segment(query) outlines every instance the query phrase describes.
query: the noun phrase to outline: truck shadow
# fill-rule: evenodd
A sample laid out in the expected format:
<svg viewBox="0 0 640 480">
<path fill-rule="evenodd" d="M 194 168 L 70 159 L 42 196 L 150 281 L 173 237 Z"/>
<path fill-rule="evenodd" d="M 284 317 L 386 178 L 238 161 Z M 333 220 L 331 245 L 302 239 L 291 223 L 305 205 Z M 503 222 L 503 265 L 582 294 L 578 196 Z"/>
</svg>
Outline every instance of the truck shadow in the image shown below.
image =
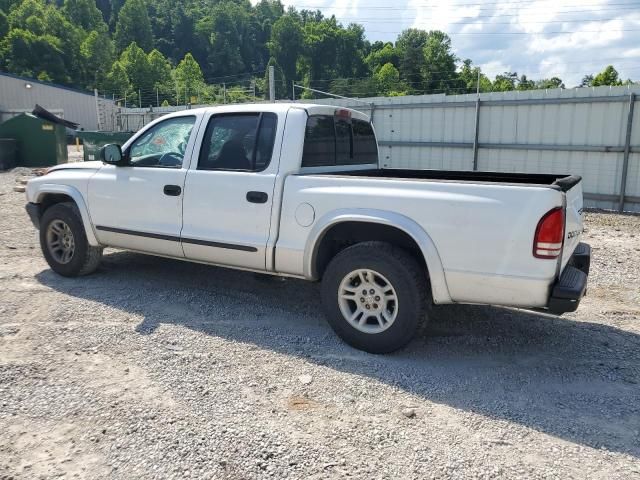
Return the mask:
<svg viewBox="0 0 640 480">
<path fill-rule="evenodd" d="M 392 355 L 376 356 L 357 351 L 343 344 L 331 331 L 320 310 L 318 285 L 298 280 L 288 280 L 118 251 L 105 256 L 100 273 L 81 279 L 66 279 L 46 270 L 36 276 L 39 282 L 65 294 L 101 303 L 145 318 L 134 330 L 140 335 L 152 335 L 162 324 L 182 326 L 213 336 L 251 344 L 286 355 L 298 356 L 336 370 L 369 377 L 437 403 L 522 425 L 581 445 L 640 456 L 640 373 L 640 336 L 611 326 L 534 313 L 493 307 L 459 306 L 435 307 L 431 313 L 431 320 L 409 347 Z"/>
</svg>

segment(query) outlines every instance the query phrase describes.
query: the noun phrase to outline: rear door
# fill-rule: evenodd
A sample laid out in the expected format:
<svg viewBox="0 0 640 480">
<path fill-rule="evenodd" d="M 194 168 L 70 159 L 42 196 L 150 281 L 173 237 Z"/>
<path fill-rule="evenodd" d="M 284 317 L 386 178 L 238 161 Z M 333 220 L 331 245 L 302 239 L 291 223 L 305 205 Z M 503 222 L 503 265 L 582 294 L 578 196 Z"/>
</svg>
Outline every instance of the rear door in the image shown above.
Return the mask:
<svg viewBox="0 0 640 480">
<path fill-rule="evenodd" d="M 194 154 L 194 160 L 186 177 L 183 211 L 182 246 L 187 259 L 258 270 L 266 270 L 265 258 L 266 246 L 269 235 L 272 204 L 280 150 L 275 141 L 281 134 L 277 115 L 269 112 L 245 112 L 226 114 L 214 114 L 206 119 L 206 128 L 202 127 L 197 144 L 201 147 Z"/>
</svg>

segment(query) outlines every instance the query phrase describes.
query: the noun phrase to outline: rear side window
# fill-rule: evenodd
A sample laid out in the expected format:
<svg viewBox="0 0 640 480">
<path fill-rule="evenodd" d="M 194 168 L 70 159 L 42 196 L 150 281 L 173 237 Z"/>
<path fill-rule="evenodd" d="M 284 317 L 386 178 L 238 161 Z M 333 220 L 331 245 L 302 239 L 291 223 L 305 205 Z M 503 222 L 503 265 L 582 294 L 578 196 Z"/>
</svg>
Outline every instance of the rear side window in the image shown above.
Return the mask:
<svg viewBox="0 0 640 480">
<path fill-rule="evenodd" d="M 277 121 L 276 115 L 272 113 L 249 113 L 245 114 L 219 115 L 211 117 L 206 129 L 200 153 L 198 165 L 198 170 L 227 170 L 250 171 L 262 171 L 269 165 L 273 150 Z"/>
<path fill-rule="evenodd" d="M 369 164 L 378 162 L 378 151 L 376 139 L 371 124 L 361 120 L 354 119 L 352 122 L 353 138 L 353 163 L 358 164 Z"/>
<path fill-rule="evenodd" d="M 308 117 L 305 133 L 302 167 L 309 167 L 335 165 L 335 154 L 336 150 L 335 143 L 335 133 L 333 120 L 333 116 L 318 115 Z"/>
<path fill-rule="evenodd" d="M 368 122 L 355 119 L 348 119 L 326 115 L 313 115 L 308 118 L 305 134 L 305 139 L 302 162 L 302 167 L 332 166 L 362 164 L 374 164 L 378 162 L 377 145 L 373 129 Z"/>
</svg>

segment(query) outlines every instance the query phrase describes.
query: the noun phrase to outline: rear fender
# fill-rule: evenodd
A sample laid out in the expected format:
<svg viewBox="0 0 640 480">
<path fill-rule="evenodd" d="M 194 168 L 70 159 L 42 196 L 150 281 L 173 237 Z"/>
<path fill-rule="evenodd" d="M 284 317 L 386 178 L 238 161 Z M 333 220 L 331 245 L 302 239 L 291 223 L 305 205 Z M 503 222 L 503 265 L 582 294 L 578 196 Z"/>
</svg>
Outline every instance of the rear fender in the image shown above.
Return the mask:
<svg viewBox="0 0 640 480">
<path fill-rule="evenodd" d="M 430 236 L 414 221 L 407 217 L 397 213 L 387 211 L 370 209 L 340 209 L 326 214 L 316 222 L 306 242 L 304 256 L 304 277 L 316 280 L 319 276 L 315 268 L 316 253 L 326 232 L 334 225 L 344 222 L 361 222 L 376 223 L 400 229 L 410 236 L 416 242 L 422 253 L 429 272 L 432 294 L 434 303 L 439 304 L 452 303 L 448 289 L 441 260 L 436 247 Z"/>
</svg>

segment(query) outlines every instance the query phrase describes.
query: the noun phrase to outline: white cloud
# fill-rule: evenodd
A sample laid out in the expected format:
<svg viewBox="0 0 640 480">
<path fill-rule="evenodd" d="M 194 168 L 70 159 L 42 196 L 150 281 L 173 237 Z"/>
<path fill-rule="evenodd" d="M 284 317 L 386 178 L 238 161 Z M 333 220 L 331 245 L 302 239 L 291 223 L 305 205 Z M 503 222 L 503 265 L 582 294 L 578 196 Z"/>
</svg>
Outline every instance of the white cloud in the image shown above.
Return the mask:
<svg viewBox="0 0 640 480">
<path fill-rule="evenodd" d="M 532 78 L 560 76 L 568 87 L 577 85 L 584 75 L 597 73 L 609 64 L 613 64 L 624 78 L 640 79 L 640 8 L 637 3 L 626 0 L 537 0 L 527 3 L 518 0 L 482 2 L 478 0 L 404 0 L 393 2 L 382 0 L 355 1 L 299 0 L 285 0 L 285 4 L 298 8 L 319 9 L 326 15 L 334 15 L 345 24 L 353 22 L 363 24 L 370 40 L 394 41 L 399 33 L 406 28 L 439 29 L 450 34 L 455 52 L 461 59 L 470 58 L 491 76 L 506 71 L 514 71 Z"/>
</svg>

